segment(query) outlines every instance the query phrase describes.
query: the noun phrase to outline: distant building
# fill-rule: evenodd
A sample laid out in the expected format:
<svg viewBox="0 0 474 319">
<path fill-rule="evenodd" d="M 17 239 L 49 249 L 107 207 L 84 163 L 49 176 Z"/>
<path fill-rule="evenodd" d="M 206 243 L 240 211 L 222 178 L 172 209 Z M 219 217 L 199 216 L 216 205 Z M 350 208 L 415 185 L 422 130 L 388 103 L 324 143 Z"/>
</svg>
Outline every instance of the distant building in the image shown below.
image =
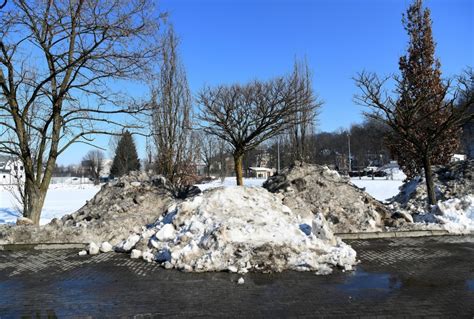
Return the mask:
<svg viewBox="0 0 474 319">
<path fill-rule="evenodd" d="M 252 177 L 260 178 L 264 178 L 266 179 L 273 175 L 274 171 L 274 170 L 269 168 L 263 167 L 249 167 L 250 174 L 254 176 Z"/>
<path fill-rule="evenodd" d="M 461 154 L 453 154 L 452 159 L 451 157 L 451 162 L 462 161 L 467 159 L 467 155 Z"/>
<path fill-rule="evenodd" d="M 25 174 L 23 164 L 20 160 L 10 156 L 0 156 L 0 185 L 16 185 L 20 183 L 25 181 Z"/>
<path fill-rule="evenodd" d="M 207 173 L 207 167 L 205 163 L 201 161 L 197 161 L 194 165 L 195 165 L 195 170 L 197 175 L 200 176 L 205 176 Z"/>
</svg>

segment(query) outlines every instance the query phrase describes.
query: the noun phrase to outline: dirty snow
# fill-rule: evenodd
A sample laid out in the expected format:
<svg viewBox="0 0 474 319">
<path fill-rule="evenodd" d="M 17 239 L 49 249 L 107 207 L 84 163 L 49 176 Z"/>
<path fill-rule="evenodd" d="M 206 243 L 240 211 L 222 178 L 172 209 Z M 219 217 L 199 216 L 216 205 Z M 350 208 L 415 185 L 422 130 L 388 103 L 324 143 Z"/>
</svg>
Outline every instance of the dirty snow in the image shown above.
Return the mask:
<svg viewBox="0 0 474 319">
<path fill-rule="evenodd" d="M 474 232 L 473 225 L 474 216 L 473 209 L 474 187 L 474 160 L 467 160 L 447 164 L 446 166 L 437 166 L 433 168 L 433 174 L 435 186 L 435 191 L 438 201 L 437 205 L 428 208 L 425 180 L 420 176 L 404 183 L 400 189 L 400 193 L 392 198 L 389 207 L 397 213 L 402 213 L 411 214 L 414 218 L 415 223 L 409 226 L 412 229 L 444 229 L 452 233 L 460 234 Z"/>
<path fill-rule="evenodd" d="M 281 173 L 268 179 L 263 186 L 270 191 L 284 197 L 283 202 L 293 210 L 303 216 L 308 214 L 312 216 L 318 213 L 322 213 L 329 223 L 332 231 L 339 233 L 382 231 L 386 221 L 390 218 L 391 212 L 385 206 L 363 191 L 349 183 L 349 178 L 341 176 L 335 171 L 330 169 L 326 166 L 299 163 L 281 171 Z"/>
<path fill-rule="evenodd" d="M 335 265 L 351 270 L 356 261 L 356 254 L 354 250 L 339 239 L 334 238 L 321 214 L 314 219 L 305 219 L 293 213 L 290 208 L 282 204 L 281 197 L 258 187 L 227 187 L 209 190 L 203 194 L 171 206 L 164 215 L 155 224 L 144 227 L 140 235 L 140 242 L 133 248 L 141 251 L 143 260 L 158 262 L 166 268 L 175 268 L 186 271 L 227 271 L 245 273 L 251 270 L 270 271 L 281 271 L 285 269 L 304 271 L 314 271 L 321 274 L 329 274 Z M 134 242 L 138 234 L 133 234 L 116 248 L 123 251 L 127 243 Z M 303 232 L 303 225 L 312 230 L 308 233 Z M 134 257 L 138 256 L 140 252 L 134 251 Z"/>
<path fill-rule="evenodd" d="M 415 221 L 418 223 L 438 223 L 442 225 L 442 228 L 452 233 L 463 234 L 474 232 L 474 195 L 469 195 L 462 198 L 456 198 L 443 201 L 439 201 L 437 205 L 432 208 L 431 212 L 424 214 L 415 215 Z"/>
</svg>

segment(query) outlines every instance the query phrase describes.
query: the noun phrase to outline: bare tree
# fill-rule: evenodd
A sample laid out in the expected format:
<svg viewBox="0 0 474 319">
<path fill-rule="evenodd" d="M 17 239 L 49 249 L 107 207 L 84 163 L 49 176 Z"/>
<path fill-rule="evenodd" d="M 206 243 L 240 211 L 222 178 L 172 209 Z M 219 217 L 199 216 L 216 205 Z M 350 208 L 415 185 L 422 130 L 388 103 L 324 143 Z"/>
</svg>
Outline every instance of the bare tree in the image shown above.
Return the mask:
<svg viewBox="0 0 474 319">
<path fill-rule="evenodd" d="M 434 56 L 435 46 L 431 30 L 431 22 L 429 9 L 423 9 L 421 0 L 415 0 L 408 9 L 403 21 L 404 27 L 408 34 L 410 40 L 406 56 L 400 58 L 399 67 L 402 77 L 394 77 L 396 89 L 393 95 L 387 93 L 384 89 L 384 83 L 390 78 L 380 79 L 376 74 L 361 73 L 356 79 L 356 84 L 360 89 L 362 93 L 355 98 L 357 102 L 371 108 L 372 112 L 365 114 L 369 117 L 385 123 L 392 129 L 388 141 L 390 149 L 395 155 L 410 179 L 424 171 L 428 197 L 428 203 L 432 205 L 436 204 L 436 197 L 432 169 L 432 165 L 448 163 L 453 153 L 458 147 L 462 124 L 473 116 L 467 112 L 469 106 L 473 101 L 473 95 L 468 90 L 472 74 L 466 78 L 460 78 L 455 92 L 451 95 L 452 85 L 451 81 L 444 82 L 441 78 L 440 63 Z M 465 96 L 464 105 L 457 107 L 455 102 L 458 98 L 458 94 Z"/>
<path fill-rule="evenodd" d="M 157 151 L 157 161 L 156 166 L 157 172 L 165 176 L 172 183 L 180 183 L 189 173 L 189 165 L 193 160 L 191 120 L 191 106 L 192 100 L 184 68 L 179 59 L 177 50 L 178 40 L 171 25 L 164 36 L 162 44 L 160 74 L 157 85 L 152 89 L 152 99 L 151 103 L 153 115 L 152 120 L 153 134 Z"/>
<path fill-rule="evenodd" d="M 297 112 L 302 112 L 312 104 L 308 100 L 312 97 L 308 94 L 301 94 L 308 89 L 303 81 L 294 76 L 287 76 L 264 82 L 260 81 L 255 81 L 245 85 L 219 86 L 215 88 L 205 88 L 199 94 L 198 100 L 201 106 L 200 118 L 203 122 L 204 129 L 207 133 L 212 134 L 227 142 L 232 148 L 235 166 L 237 185 L 243 185 L 242 159 L 245 153 L 254 148 L 264 141 L 287 129 L 292 125 L 299 123 L 300 119 L 293 115 Z M 301 95 L 307 97 L 306 101 L 295 97 Z"/>
<path fill-rule="evenodd" d="M 122 116 L 117 120 L 116 115 L 139 116 L 144 109 L 124 100 L 124 95 L 109 85 L 111 79 L 118 80 L 137 78 L 149 71 L 150 62 L 157 54 L 156 35 L 160 19 L 151 0 L 72 1 L 64 0 L 30 2 L 25 0 L 12 0 L 0 16 L 0 121 L 1 125 L 0 152 L 8 153 L 21 159 L 25 168 L 26 179 L 23 191 L 23 214 L 38 225 L 43 204 L 57 158 L 73 143 L 93 144 L 94 134 L 111 134 L 115 125 L 118 131 L 131 126 Z"/>
<path fill-rule="evenodd" d="M 226 141 L 218 138 L 218 143 L 219 161 L 220 165 L 219 166 L 219 176 L 222 183 L 224 183 L 226 177 L 228 172 L 227 166 L 227 162 L 226 160 L 228 152 L 228 146 Z"/>
<path fill-rule="evenodd" d="M 308 144 L 309 142 L 309 136 L 314 133 L 315 121 L 321 107 L 323 103 L 313 94 L 312 77 L 307 61 L 298 61 L 296 60 L 294 65 L 293 76 L 298 80 L 293 82 L 295 86 L 293 90 L 296 100 L 309 104 L 292 114 L 295 117 L 294 124 L 290 126 L 288 132 L 291 143 L 290 151 L 292 155 L 292 160 L 301 162 L 308 161 L 310 156 Z M 300 90 L 300 86 L 305 86 L 304 90 Z"/>
<path fill-rule="evenodd" d="M 211 167 L 216 158 L 219 154 L 219 142 L 218 138 L 214 135 L 208 134 L 202 131 L 200 133 L 200 157 L 206 167 L 206 173 L 208 177 L 211 175 Z"/>
<path fill-rule="evenodd" d="M 87 173 L 93 178 L 96 185 L 100 183 L 100 174 L 104 167 L 104 161 L 105 157 L 103 152 L 100 150 L 90 150 L 84 157 L 81 164 L 83 168 L 85 168 Z"/>
</svg>

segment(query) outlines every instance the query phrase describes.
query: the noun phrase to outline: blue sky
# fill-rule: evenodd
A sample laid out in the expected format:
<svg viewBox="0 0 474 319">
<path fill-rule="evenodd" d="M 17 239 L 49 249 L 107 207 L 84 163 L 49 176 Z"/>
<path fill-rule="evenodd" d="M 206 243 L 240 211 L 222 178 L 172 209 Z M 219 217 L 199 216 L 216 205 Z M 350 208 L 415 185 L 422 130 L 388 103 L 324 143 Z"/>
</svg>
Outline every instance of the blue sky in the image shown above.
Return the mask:
<svg viewBox="0 0 474 319">
<path fill-rule="evenodd" d="M 408 39 L 401 25 L 401 15 L 412 1 L 405 0 L 216 0 L 161 0 L 157 6 L 170 14 L 169 18 L 181 40 L 180 51 L 193 95 L 205 85 L 227 84 L 255 79 L 266 79 L 290 72 L 295 57 L 302 58 L 306 57 L 313 71 L 314 89 L 325 103 L 319 118 L 318 130 L 333 131 L 362 121 L 361 108 L 353 103 L 353 95 L 358 92 L 352 79 L 361 70 L 373 71 L 384 75 L 397 72 L 399 57 L 404 54 Z M 459 74 L 468 66 L 474 66 L 474 0 L 425 0 L 424 4 L 431 9 L 433 24 L 433 33 L 437 46 L 436 54 L 441 60 L 443 76 L 448 77 Z M 63 164 L 77 163 L 88 148 L 77 146 L 66 152 L 58 162 Z M 139 154 L 143 156 L 143 141 L 138 140 Z M 106 138 L 100 138 L 102 145 L 107 146 Z"/>
</svg>

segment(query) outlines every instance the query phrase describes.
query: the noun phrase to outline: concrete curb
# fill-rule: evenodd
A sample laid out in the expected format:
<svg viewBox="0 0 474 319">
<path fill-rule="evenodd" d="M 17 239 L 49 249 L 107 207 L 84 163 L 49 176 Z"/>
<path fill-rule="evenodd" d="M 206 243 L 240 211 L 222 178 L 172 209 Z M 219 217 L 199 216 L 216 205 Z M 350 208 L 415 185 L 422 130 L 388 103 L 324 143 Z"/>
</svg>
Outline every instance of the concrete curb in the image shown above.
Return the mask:
<svg viewBox="0 0 474 319">
<path fill-rule="evenodd" d="M 37 243 L 35 244 L 6 244 L 0 245 L 0 251 L 11 251 L 32 250 L 45 250 L 68 249 L 85 249 L 88 244 L 82 243 Z"/>
<path fill-rule="evenodd" d="M 414 231 L 400 231 L 378 232 L 352 233 L 335 233 L 334 235 L 345 240 L 358 240 L 389 238 L 401 238 L 437 236 L 455 236 L 474 235 L 474 233 L 468 234 L 460 234 L 450 233 L 445 230 L 418 230 Z M 68 249 L 85 249 L 88 244 L 84 243 L 44 243 L 26 244 L 0 244 L 0 251 L 10 251 L 33 250 L 45 250 Z"/>
<path fill-rule="evenodd" d="M 400 238 L 417 237 L 440 236 L 457 236 L 470 235 L 468 234 L 458 234 L 450 233 L 445 230 L 416 230 L 412 231 L 400 231 L 378 232 L 356 233 L 337 233 L 334 235 L 343 239 L 366 239 L 389 238 Z"/>
</svg>

